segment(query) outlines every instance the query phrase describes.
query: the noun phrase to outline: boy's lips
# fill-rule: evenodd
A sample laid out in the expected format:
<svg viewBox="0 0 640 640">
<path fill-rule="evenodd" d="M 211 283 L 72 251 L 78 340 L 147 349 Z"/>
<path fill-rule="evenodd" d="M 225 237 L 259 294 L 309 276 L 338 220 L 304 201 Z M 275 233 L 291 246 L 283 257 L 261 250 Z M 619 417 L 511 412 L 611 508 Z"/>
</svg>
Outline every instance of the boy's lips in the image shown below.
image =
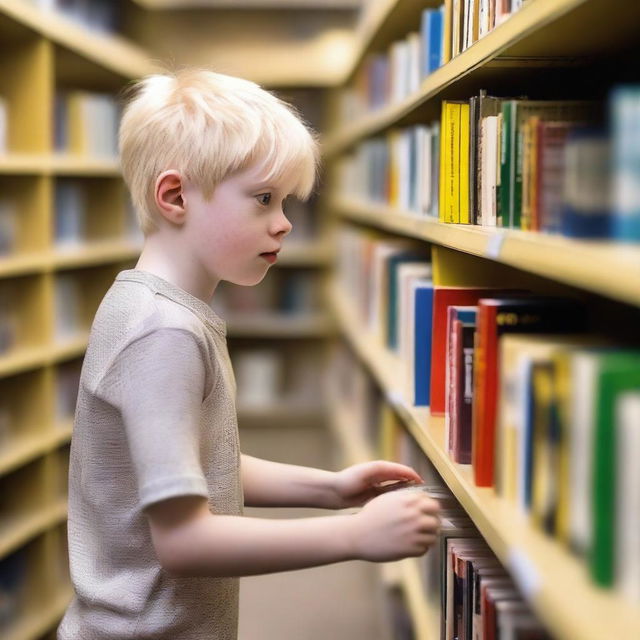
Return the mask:
<svg viewBox="0 0 640 640">
<path fill-rule="evenodd" d="M 277 260 L 277 254 L 279 253 L 280 249 L 277 250 L 272 252 L 264 252 L 260 254 L 260 258 L 261 257 L 271 264 L 274 264 Z"/>
</svg>

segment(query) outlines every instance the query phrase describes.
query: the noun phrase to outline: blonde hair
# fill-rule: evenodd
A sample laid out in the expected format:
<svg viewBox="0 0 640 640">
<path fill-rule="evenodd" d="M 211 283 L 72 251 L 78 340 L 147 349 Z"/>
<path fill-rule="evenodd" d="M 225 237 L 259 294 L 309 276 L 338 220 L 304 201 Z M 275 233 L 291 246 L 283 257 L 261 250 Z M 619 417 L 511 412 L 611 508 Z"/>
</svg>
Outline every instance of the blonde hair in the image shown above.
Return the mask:
<svg viewBox="0 0 640 640">
<path fill-rule="evenodd" d="M 266 180 L 278 180 L 284 176 L 297 176 L 293 193 L 302 199 L 308 198 L 315 182 L 318 157 L 318 145 L 313 134 L 302 121 L 294 108 L 252 82 L 202 69 L 190 69 L 174 73 L 158 74 L 146 77 L 132 87 L 130 99 L 124 110 L 120 125 L 119 146 L 123 176 L 129 189 L 141 229 L 145 235 L 156 228 L 154 192 L 156 178 L 165 170 L 176 169 L 203 191 L 204 198 L 209 199 L 220 182 L 236 171 L 258 164 L 264 167 Z"/>
</svg>

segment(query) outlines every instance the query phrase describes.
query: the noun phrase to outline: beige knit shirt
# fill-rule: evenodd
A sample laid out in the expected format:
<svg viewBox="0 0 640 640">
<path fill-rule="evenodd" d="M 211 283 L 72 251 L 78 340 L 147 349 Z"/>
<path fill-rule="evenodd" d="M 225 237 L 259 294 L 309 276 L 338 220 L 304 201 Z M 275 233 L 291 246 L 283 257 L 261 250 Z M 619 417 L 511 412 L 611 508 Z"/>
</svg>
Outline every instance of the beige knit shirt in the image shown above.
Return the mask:
<svg viewBox="0 0 640 640">
<path fill-rule="evenodd" d="M 155 555 L 144 507 L 161 500 L 186 494 L 206 497 L 213 513 L 241 516 L 243 504 L 234 381 L 226 344 L 224 323 L 204 302 L 155 275 L 136 269 L 121 272 L 105 297 L 95 317 L 82 370 L 70 457 L 68 538 L 72 581 L 76 594 L 58 630 L 58 640 L 233 640 L 237 637 L 238 579 L 172 578 L 161 567 Z"/>
</svg>

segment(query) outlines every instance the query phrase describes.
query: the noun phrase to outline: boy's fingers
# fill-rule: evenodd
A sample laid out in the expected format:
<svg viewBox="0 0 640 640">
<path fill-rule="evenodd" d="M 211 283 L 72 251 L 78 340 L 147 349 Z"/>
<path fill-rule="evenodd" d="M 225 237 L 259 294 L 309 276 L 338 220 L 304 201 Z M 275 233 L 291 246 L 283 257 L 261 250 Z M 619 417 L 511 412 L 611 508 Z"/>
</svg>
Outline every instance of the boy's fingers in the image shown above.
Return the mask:
<svg viewBox="0 0 640 640">
<path fill-rule="evenodd" d="M 371 471 L 372 475 L 371 480 L 374 484 L 379 484 L 386 483 L 390 481 L 418 482 L 419 483 L 423 481 L 419 474 L 409 467 L 396 463 L 384 461 L 377 461 Z"/>
</svg>

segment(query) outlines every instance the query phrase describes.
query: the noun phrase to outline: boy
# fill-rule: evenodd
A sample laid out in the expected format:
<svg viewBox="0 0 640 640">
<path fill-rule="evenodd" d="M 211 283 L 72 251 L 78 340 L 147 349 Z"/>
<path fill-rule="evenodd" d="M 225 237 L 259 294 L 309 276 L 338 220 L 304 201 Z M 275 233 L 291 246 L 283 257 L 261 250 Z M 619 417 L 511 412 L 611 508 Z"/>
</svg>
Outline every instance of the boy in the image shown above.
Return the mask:
<svg viewBox="0 0 640 640">
<path fill-rule="evenodd" d="M 296 569 L 351 559 L 385 561 L 423 554 L 435 539 L 438 504 L 419 492 L 385 493 L 379 485 L 387 481 L 420 482 L 420 477 L 409 467 L 381 461 L 357 465 L 336 473 L 259 460 L 240 454 L 234 400 L 235 387 L 225 341 L 225 326 L 208 305 L 220 280 L 251 286 L 263 279 L 291 228 L 281 206 L 288 194 L 308 197 L 315 179 L 317 147 L 311 134 L 287 105 L 252 83 L 206 71 L 195 70 L 143 79 L 123 115 L 120 134 L 121 165 L 146 239 L 136 269 L 120 272 L 96 314 L 82 371 L 70 459 L 69 548 L 72 579 L 76 595 L 60 626 L 58 640 L 121 640 L 137 638 L 171 640 L 236 639 L 239 576 Z M 360 505 L 375 497 L 358 514 L 284 521 L 242 517 L 243 506 L 310 506 L 334 509 Z"/>
</svg>

